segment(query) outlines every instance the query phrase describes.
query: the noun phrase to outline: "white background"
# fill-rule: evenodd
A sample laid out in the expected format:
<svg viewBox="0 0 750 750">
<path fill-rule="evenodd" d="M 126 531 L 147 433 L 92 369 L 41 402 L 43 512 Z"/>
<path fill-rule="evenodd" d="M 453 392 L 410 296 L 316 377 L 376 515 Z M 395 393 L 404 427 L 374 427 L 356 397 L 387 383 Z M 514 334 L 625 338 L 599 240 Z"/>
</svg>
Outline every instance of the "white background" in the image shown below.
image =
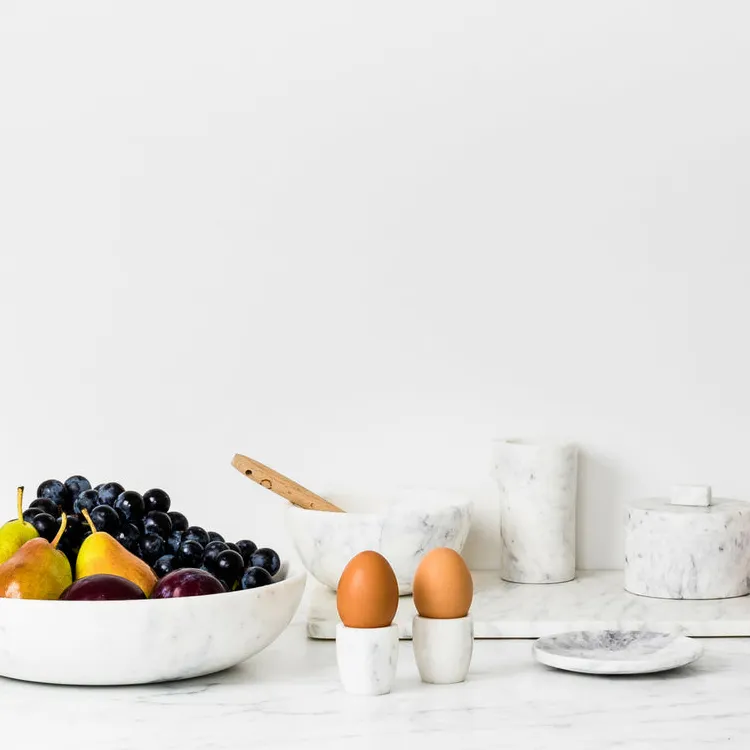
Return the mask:
<svg viewBox="0 0 750 750">
<path fill-rule="evenodd" d="M 750 9 L 742 2 L 277 2 L 0 2 L 0 319 L 2 328 L 0 488 L 11 517 L 15 485 L 82 472 L 96 482 L 116 479 L 135 489 L 163 485 L 194 522 L 285 548 L 281 503 L 228 466 L 236 450 L 260 459 L 316 490 L 408 484 L 465 488 L 478 503 L 477 529 L 467 554 L 475 567 L 497 564 L 496 493 L 488 475 L 491 437 L 544 436 L 577 441 L 581 447 L 579 562 L 585 567 L 620 566 L 622 507 L 629 498 L 667 491 L 671 482 L 710 482 L 718 494 L 750 498 L 749 217 L 750 179 Z"/>
</svg>

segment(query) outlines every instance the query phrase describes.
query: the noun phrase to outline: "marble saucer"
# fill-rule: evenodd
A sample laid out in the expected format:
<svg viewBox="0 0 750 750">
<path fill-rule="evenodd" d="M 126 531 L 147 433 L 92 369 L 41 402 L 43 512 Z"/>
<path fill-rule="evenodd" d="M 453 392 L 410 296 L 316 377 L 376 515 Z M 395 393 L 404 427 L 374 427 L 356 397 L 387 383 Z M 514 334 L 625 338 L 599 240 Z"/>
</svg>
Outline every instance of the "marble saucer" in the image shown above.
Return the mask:
<svg viewBox="0 0 750 750">
<path fill-rule="evenodd" d="M 548 666 L 564 670 L 591 674 L 614 675 L 653 673 L 672 669 L 689 664 L 701 656 L 704 648 L 699 643 L 685 636 L 666 633 L 645 631 L 599 630 L 595 631 L 576 631 L 540 638 L 533 644 L 533 653 L 538 661 Z"/>
</svg>

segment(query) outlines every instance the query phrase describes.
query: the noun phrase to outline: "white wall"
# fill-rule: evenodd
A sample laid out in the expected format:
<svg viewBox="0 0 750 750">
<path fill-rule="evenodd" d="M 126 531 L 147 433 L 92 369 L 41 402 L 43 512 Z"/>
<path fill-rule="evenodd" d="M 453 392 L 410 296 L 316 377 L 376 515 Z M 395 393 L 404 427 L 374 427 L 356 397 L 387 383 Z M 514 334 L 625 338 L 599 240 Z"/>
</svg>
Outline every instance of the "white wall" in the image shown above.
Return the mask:
<svg viewBox="0 0 750 750">
<path fill-rule="evenodd" d="M 398 483 L 463 486 L 477 499 L 483 529 L 472 541 L 473 565 L 496 563 L 495 491 L 488 477 L 489 440 L 496 435 L 573 438 L 583 447 L 579 560 L 585 567 L 620 565 L 622 507 L 629 497 L 665 492 L 673 481 L 712 483 L 717 493 L 750 498 L 749 206 L 750 190 L 750 8 L 741 2 L 316 2 L 69 2 L 0 3 L 0 319 L 2 327 L 0 487 L 11 516 L 15 485 L 82 471 L 96 481 L 116 478 L 135 488 L 163 485 L 195 520 L 283 546 L 282 503 L 229 468 L 234 451 L 246 452 L 316 489 Z"/>
</svg>

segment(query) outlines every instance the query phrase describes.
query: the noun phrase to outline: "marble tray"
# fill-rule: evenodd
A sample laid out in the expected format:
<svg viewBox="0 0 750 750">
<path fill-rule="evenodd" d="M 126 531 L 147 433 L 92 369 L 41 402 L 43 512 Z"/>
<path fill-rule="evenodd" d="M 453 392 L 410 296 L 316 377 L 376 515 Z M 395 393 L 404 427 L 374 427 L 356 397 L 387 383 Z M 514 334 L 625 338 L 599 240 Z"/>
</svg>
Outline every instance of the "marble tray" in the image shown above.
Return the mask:
<svg viewBox="0 0 750 750">
<path fill-rule="evenodd" d="M 502 581 L 496 571 L 473 572 L 475 597 L 471 612 L 474 618 L 475 638 L 535 638 L 573 630 L 642 630 L 678 632 L 697 637 L 730 636 L 750 636 L 750 596 L 717 600 L 671 600 L 647 598 L 628 593 L 623 589 L 623 571 L 580 571 L 574 581 L 550 585 L 516 584 Z M 312 593 L 307 618 L 307 636 L 316 639 L 334 639 L 337 620 L 335 593 L 318 584 Z M 411 638 L 411 625 L 415 610 L 411 597 L 401 597 L 395 621 L 403 638 Z"/>
</svg>

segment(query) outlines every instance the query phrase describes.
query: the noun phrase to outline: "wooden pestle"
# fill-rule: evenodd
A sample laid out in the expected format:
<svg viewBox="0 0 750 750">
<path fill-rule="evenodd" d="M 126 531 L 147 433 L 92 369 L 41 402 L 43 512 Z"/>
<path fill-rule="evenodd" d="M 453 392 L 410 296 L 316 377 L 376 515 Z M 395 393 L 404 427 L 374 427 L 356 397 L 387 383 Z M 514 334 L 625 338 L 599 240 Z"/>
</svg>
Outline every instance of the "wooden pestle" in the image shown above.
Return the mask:
<svg viewBox="0 0 750 750">
<path fill-rule="evenodd" d="M 284 498 L 294 505 L 305 509 L 335 512 L 344 512 L 343 510 L 330 502 L 263 464 L 241 454 L 235 454 L 232 461 L 232 465 L 243 474 L 260 485 Z"/>
</svg>

